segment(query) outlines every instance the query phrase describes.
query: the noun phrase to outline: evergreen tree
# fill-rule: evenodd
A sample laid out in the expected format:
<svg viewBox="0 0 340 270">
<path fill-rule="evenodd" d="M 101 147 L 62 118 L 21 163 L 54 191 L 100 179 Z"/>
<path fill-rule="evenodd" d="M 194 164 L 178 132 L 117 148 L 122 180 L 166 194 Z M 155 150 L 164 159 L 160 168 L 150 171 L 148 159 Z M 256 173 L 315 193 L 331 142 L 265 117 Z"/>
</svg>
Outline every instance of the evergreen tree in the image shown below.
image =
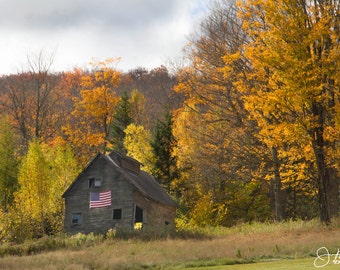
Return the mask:
<svg viewBox="0 0 340 270">
<path fill-rule="evenodd" d="M 113 145 L 113 149 L 123 153 L 126 153 L 126 149 L 124 147 L 124 142 L 125 134 L 124 130 L 126 129 L 128 125 L 132 123 L 131 112 L 131 106 L 129 100 L 129 98 L 126 92 L 124 92 L 121 97 L 114 115 L 112 124 L 111 125 L 111 133 L 112 137 L 111 141 Z"/>
<path fill-rule="evenodd" d="M 155 159 L 154 167 L 152 171 L 154 176 L 163 187 L 169 191 L 171 190 L 171 183 L 179 177 L 179 170 L 177 166 L 177 157 L 173 154 L 176 144 L 176 140 L 172 132 L 173 122 L 171 113 L 167 110 L 164 116 L 164 121 L 159 120 L 157 121 L 151 144 L 152 149 Z"/>
</svg>

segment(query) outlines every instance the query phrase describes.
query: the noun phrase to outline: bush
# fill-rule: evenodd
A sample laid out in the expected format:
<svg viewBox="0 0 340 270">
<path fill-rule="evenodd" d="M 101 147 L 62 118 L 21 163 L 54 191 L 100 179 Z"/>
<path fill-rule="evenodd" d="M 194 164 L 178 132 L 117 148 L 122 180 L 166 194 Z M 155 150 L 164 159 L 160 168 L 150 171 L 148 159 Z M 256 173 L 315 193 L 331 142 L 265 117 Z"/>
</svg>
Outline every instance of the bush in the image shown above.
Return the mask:
<svg viewBox="0 0 340 270">
<path fill-rule="evenodd" d="M 103 242 L 104 238 L 105 237 L 101 234 L 93 234 L 95 233 L 85 234 L 80 233 L 70 236 L 67 245 L 67 247 L 77 248 L 79 247 L 86 246 L 90 246 Z"/>
</svg>

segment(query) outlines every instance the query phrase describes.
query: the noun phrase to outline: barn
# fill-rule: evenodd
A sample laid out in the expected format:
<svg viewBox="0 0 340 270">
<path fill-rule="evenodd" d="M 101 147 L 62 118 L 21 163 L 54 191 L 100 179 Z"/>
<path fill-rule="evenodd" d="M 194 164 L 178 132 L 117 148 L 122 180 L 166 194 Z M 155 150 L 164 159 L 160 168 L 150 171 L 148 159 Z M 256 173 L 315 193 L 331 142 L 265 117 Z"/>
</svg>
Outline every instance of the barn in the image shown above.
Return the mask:
<svg viewBox="0 0 340 270">
<path fill-rule="evenodd" d="M 172 199 L 151 175 L 140 169 L 141 164 L 134 159 L 114 151 L 109 154 L 98 153 L 88 164 L 64 193 L 63 197 L 65 201 L 64 231 L 71 233 L 104 233 L 113 228 L 145 228 L 154 230 L 158 230 L 165 227 L 174 227 L 174 222 L 176 209 L 176 205 Z"/>
</svg>

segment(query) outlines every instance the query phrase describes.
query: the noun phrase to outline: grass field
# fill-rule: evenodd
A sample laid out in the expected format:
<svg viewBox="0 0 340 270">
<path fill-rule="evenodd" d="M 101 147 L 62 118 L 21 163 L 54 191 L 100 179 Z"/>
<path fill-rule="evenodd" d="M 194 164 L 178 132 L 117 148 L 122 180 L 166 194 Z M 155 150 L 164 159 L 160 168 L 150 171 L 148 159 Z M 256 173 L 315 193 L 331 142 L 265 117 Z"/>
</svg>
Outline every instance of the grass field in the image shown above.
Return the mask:
<svg viewBox="0 0 340 270">
<path fill-rule="evenodd" d="M 315 269 L 313 262 L 316 256 L 316 250 L 321 247 L 326 247 L 332 255 L 340 248 L 340 227 L 338 222 L 334 222 L 331 226 L 326 227 L 315 221 L 305 222 L 301 221 L 291 222 L 276 224 L 264 224 L 242 225 L 231 228 L 217 228 L 191 229 L 191 233 L 180 233 L 166 237 L 145 237 L 141 231 L 139 235 L 134 235 L 130 237 L 121 237 L 113 236 L 106 239 L 102 237 L 88 236 L 77 236 L 64 240 L 63 245 L 56 244 L 59 240 L 53 239 L 54 247 L 50 243 L 48 249 L 56 249 L 52 251 L 44 251 L 44 249 L 35 249 L 27 243 L 21 245 L 24 252 L 22 256 L 7 256 L 5 252 L 0 260 L 0 269 L 18 269 L 22 270 L 39 269 L 124 269 L 207 269 L 211 270 L 222 269 Z M 340 265 L 336 265 L 331 262 L 321 269 L 340 269 Z M 2 245 L 4 251 L 7 245 Z"/>
<path fill-rule="evenodd" d="M 303 258 L 305 259 L 282 260 L 269 261 L 265 262 L 261 262 L 249 264 L 234 265 L 206 267 L 190 268 L 186 268 L 189 270 L 268 270 L 291 270 L 314 269 L 320 269 L 314 266 L 314 258 Z M 325 270 L 340 269 L 340 265 L 330 262 L 330 263 L 321 268 Z"/>
</svg>

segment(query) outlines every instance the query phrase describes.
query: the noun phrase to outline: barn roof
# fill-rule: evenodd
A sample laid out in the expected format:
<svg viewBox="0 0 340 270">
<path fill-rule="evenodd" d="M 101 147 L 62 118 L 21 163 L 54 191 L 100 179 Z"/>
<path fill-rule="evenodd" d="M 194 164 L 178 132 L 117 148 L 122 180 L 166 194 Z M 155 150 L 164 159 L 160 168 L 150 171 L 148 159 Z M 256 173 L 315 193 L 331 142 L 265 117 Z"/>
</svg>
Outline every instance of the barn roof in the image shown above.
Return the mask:
<svg viewBox="0 0 340 270">
<path fill-rule="evenodd" d="M 137 173 L 125 168 L 119 164 L 109 155 L 98 153 L 88 164 L 83 170 L 80 174 L 70 186 L 64 193 L 61 197 L 65 197 L 68 192 L 74 184 L 81 176 L 87 169 L 97 158 L 102 157 L 108 162 L 109 166 L 113 166 L 122 173 L 129 182 L 144 196 L 157 202 L 175 207 L 176 205 L 172 199 L 160 185 L 151 175 L 146 172 L 141 170 Z M 129 157 L 124 156 L 122 157 L 131 160 L 133 160 L 138 163 L 139 162 Z"/>
<path fill-rule="evenodd" d="M 176 206 L 176 205 L 169 195 L 165 191 L 160 185 L 151 175 L 146 172 L 142 170 L 137 174 L 129 170 L 127 170 L 117 165 L 113 159 L 109 155 L 105 155 L 105 157 L 112 165 L 117 167 L 121 171 L 128 181 L 139 191 L 145 196 L 158 202 L 169 205 Z"/>
</svg>

